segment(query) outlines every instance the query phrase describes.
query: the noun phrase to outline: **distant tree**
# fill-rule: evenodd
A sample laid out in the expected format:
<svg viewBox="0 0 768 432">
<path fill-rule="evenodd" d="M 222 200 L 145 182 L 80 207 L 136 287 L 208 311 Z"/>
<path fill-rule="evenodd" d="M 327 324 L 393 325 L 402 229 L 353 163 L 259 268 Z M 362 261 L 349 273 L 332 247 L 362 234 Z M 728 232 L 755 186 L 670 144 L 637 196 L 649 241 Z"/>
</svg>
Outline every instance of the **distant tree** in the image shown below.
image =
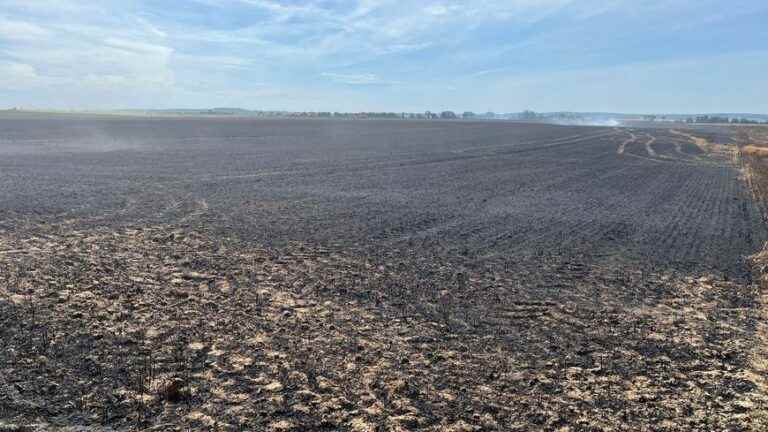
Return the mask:
<svg viewBox="0 0 768 432">
<path fill-rule="evenodd" d="M 541 118 L 540 115 L 535 112 L 531 110 L 524 110 L 519 116 L 520 119 L 525 120 L 538 120 Z"/>
<path fill-rule="evenodd" d="M 472 119 L 476 117 L 475 113 L 470 111 L 467 111 L 462 114 L 462 118 L 467 119 Z"/>
<path fill-rule="evenodd" d="M 444 111 L 440 114 L 440 118 L 443 119 L 456 119 L 458 118 L 456 114 L 452 111 Z"/>
</svg>

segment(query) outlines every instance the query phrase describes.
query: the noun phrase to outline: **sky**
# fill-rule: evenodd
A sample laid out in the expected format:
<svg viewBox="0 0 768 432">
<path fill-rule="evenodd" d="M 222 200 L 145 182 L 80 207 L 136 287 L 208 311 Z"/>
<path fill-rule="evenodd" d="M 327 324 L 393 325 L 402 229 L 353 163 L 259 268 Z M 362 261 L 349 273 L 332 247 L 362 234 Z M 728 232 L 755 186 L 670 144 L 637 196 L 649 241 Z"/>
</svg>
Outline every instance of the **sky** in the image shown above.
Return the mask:
<svg viewBox="0 0 768 432">
<path fill-rule="evenodd" d="M 475 111 L 514 112 L 523 110 L 646 113 L 692 113 L 719 112 L 768 113 L 768 3 L 764 0 L 471 0 L 456 1 L 428 0 L 100 0 L 0 0 L 0 107 L 83 109 L 240 107 L 250 109 L 306 111 Z"/>
</svg>

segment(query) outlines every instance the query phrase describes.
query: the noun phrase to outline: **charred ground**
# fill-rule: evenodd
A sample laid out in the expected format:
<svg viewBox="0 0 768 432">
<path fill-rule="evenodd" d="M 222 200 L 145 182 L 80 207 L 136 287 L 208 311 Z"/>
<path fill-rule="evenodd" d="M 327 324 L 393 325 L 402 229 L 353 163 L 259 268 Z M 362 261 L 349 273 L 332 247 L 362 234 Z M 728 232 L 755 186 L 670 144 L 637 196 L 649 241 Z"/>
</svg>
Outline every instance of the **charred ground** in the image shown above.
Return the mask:
<svg viewBox="0 0 768 432">
<path fill-rule="evenodd" d="M 725 128 L 694 129 L 602 128 L 471 122 L 331 121 L 160 118 L 53 118 L 18 116 L 0 119 L 0 313 L 3 345 L 0 417 L 16 424 L 91 425 L 137 429 L 158 425 L 250 429 L 440 430 L 641 429 L 655 430 L 748 429 L 763 425 L 764 377 L 755 348 L 762 305 L 748 256 L 760 250 L 766 237 L 761 212 L 744 177 L 735 131 Z"/>
<path fill-rule="evenodd" d="M 743 258 L 760 246 L 766 234 L 730 153 L 707 154 L 681 131 L 548 126 L 501 123 L 444 122 L 251 120 L 219 119 L 34 119 L 0 119 L 2 165 L 0 213 L 7 228 L 13 228 L 19 217 L 51 222 L 67 220 L 85 226 L 167 223 L 193 216 L 228 235 L 259 244 L 278 245 L 296 241 L 361 251 L 367 255 L 399 249 L 458 259 L 467 264 L 493 261 L 517 263 L 541 254 L 552 254 L 596 266 L 618 262 L 629 268 L 669 269 L 690 272 L 716 270 L 735 277 L 747 273 Z M 708 130 L 698 136 L 719 136 Z"/>
</svg>

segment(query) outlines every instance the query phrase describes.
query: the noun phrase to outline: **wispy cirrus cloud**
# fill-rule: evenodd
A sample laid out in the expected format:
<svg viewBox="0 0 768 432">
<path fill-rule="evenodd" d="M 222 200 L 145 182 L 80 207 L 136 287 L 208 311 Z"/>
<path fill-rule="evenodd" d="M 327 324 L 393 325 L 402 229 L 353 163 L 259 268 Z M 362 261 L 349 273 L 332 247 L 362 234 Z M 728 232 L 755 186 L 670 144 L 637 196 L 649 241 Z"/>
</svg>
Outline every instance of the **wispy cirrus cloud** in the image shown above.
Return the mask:
<svg viewBox="0 0 768 432">
<path fill-rule="evenodd" d="M 320 75 L 336 83 L 355 85 L 388 85 L 397 84 L 397 81 L 388 81 L 381 78 L 374 74 L 368 73 L 357 74 L 351 73 L 337 73 L 325 72 Z"/>
<path fill-rule="evenodd" d="M 0 40 L 24 41 L 28 41 L 44 39 L 50 35 L 50 32 L 44 28 L 38 25 L 29 22 L 13 20 L 1 17 L 0 18 Z"/>
</svg>

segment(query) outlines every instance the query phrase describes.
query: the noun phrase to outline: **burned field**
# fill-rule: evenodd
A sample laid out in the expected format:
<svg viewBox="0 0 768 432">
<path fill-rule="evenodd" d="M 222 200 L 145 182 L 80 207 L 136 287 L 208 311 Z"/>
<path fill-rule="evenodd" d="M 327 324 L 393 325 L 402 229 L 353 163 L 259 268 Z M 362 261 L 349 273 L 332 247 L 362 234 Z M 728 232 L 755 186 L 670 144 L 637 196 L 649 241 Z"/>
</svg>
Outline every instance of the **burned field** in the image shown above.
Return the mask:
<svg viewBox="0 0 768 432">
<path fill-rule="evenodd" d="M 0 418 L 8 425 L 28 425 L 41 430 L 83 425 L 118 430 L 170 430 L 212 428 L 216 430 L 756 430 L 767 425 L 762 291 L 750 255 L 760 252 L 767 235 L 758 198 L 761 180 L 745 166 L 736 132 L 729 129 L 590 128 L 508 123 L 60 117 L 17 115 L 0 118 Z"/>
</svg>

